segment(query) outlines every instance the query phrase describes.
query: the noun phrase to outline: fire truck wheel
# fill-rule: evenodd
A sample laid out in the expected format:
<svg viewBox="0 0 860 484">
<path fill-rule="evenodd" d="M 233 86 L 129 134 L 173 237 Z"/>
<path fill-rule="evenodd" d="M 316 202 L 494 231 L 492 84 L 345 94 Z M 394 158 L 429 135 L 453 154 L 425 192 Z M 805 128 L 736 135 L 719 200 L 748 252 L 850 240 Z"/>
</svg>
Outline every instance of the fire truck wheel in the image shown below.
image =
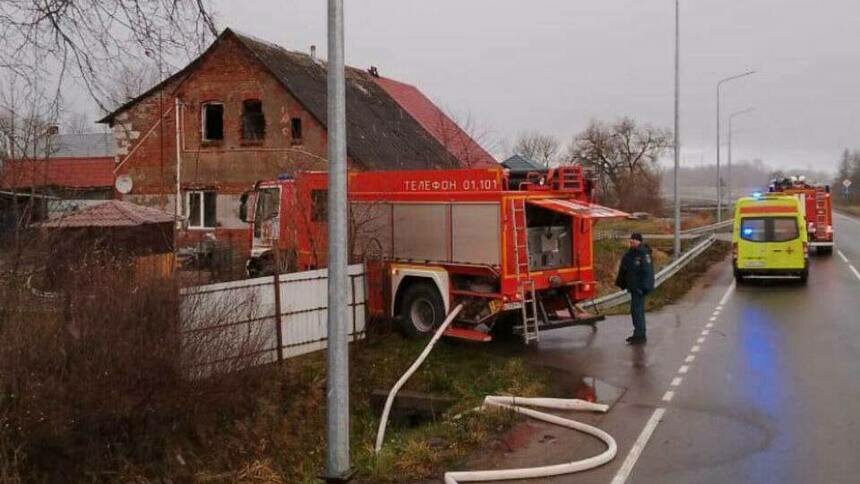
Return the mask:
<svg viewBox="0 0 860 484">
<path fill-rule="evenodd" d="M 817 247 L 816 250 L 817 255 L 828 256 L 832 255 L 833 250 L 833 246 L 828 246 L 824 247 Z"/>
<path fill-rule="evenodd" d="M 434 285 L 424 282 L 416 282 L 411 284 L 405 289 L 400 307 L 398 319 L 403 330 L 409 337 L 422 337 L 431 335 L 435 328 L 442 323 L 445 317 L 444 304 L 441 296 Z"/>
</svg>

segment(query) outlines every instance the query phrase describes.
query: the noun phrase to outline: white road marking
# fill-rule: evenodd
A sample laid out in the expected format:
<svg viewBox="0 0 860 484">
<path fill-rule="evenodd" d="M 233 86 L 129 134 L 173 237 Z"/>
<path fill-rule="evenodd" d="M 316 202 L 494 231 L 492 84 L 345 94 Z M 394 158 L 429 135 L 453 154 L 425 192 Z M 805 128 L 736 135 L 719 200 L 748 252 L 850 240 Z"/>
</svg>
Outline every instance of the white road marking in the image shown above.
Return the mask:
<svg viewBox="0 0 860 484">
<path fill-rule="evenodd" d="M 612 480 L 611 484 L 625 484 L 639 458 L 657 426 L 661 421 L 666 411 L 664 407 L 658 407 L 654 411 L 628 453 L 624 461 Z M 722 308 L 728 300 L 735 288 L 736 282 L 732 281 L 721 299 L 716 311 L 710 321 L 714 321 Z M 674 391 L 668 390 L 662 397 L 662 401 L 669 402 L 674 398 Z M 683 377 L 674 377 L 670 384 L 671 387 L 679 387 L 683 381 Z M 684 365 L 679 368 L 678 373 L 686 374 L 690 366 Z M 695 359 L 696 355 L 690 354 L 685 359 L 685 363 L 692 363 Z M 694 345 L 691 349 L 691 353 L 696 353 L 700 351 L 700 345 Z M 699 338 L 699 342 L 703 342 L 705 338 Z M 712 322 L 705 326 L 712 327 Z M 704 330 L 702 334 L 707 334 Z"/>
<path fill-rule="evenodd" d="M 701 337 L 697 339 L 697 343 L 699 343 L 700 344 L 705 342 L 706 338 L 705 337 Z"/>
<path fill-rule="evenodd" d="M 716 317 L 719 316 L 720 312 L 721 311 L 714 311 L 712 314 L 712 316 Z"/>
<path fill-rule="evenodd" d="M 706 328 L 713 328 L 713 326 L 714 326 L 712 322 L 710 322 L 705 325 Z"/>
<path fill-rule="evenodd" d="M 655 410 L 631 448 L 621 467 L 612 480 L 612 484 L 624 484 L 653 433 L 665 413 L 665 408 L 660 407 Z"/>
<path fill-rule="evenodd" d="M 722 305 L 717 305 L 719 306 L 716 306 L 715 310 L 720 310 L 720 312 L 723 308 Z"/>
<path fill-rule="evenodd" d="M 712 317 L 708 319 L 710 320 L 708 321 L 712 322 L 717 320 L 718 318 L 715 316 Z"/>
<path fill-rule="evenodd" d="M 837 249 L 837 253 L 844 262 L 848 263 L 849 261 L 848 259 L 841 250 Z"/>
<path fill-rule="evenodd" d="M 736 285 L 736 281 L 732 281 L 730 285 L 725 292 L 718 304 L 720 306 L 724 306 L 735 289 Z"/>
<path fill-rule="evenodd" d="M 854 274 L 859 280 L 860 278 L 860 273 L 853 265 L 849 265 L 849 267 Z"/>
<path fill-rule="evenodd" d="M 706 336 L 711 332 L 707 329 L 706 329 L 701 332 L 701 335 Z"/>
</svg>

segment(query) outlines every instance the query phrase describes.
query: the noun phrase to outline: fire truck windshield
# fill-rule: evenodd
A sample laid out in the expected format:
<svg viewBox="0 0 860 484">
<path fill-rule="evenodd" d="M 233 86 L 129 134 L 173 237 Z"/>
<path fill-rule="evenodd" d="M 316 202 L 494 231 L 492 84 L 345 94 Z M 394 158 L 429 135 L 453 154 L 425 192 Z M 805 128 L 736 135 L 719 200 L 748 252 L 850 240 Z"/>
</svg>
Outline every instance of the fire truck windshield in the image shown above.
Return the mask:
<svg viewBox="0 0 860 484">
<path fill-rule="evenodd" d="M 279 193 L 280 189 L 276 187 L 274 188 L 267 188 L 259 190 L 256 205 L 254 221 L 254 235 L 259 238 L 261 235 L 261 229 L 265 222 L 278 216 L 280 199 Z"/>
</svg>

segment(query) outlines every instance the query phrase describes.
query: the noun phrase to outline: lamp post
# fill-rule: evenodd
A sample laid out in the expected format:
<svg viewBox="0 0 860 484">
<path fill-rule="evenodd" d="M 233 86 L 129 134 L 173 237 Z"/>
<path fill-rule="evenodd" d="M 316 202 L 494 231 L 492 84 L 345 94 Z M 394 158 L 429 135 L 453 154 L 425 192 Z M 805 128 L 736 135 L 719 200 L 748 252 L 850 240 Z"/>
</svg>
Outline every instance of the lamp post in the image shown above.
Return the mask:
<svg viewBox="0 0 860 484">
<path fill-rule="evenodd" d="M 753 106 L 748 108 L 731 113 L 729 117 L 728 132 L 728 169 L 727 180 L 728 196 L 726 204 L 730 211 L 731 209 L 733 201 L 732 180 L 732 139 L 733 131 L 732 127 L 733 119 L 738 116 L 750 113 L 754 110 Z"/>
<path fill-rule="evenodd" d="M 742 73 L 724 78 L 718 81 L 716 89 L 716 174 L 717 206 L 717 222 L 722 221 L 722 195 L 720 171 L 720 149 L 721 145 L 720 138 L 721 119 L 720 114 L 720 98 L 721 88 L 724 83 L 754 74 L 757 71 L 752 70 Z"/>
<path fill-rule="evenodd" d="M 680 228 L 681 224 L 678 180 L 680 160 L 680 151 L 681 147 L 679 130 L 680 126 L 680 55 L 680 29 L 679 0 L 675 0 L 675 68 L 674 91 L 674 165 L 673 188 L 674 220 L 673 255 L 675 259 L 679 258 L 681 253 L 680 240 Z"/>
<path fill-rule="evenodd" d="M 328 301 L 327 322 L 328 336 L 327 369 L 327 448 L 325 477 L 327 482 L 346 482 L 350 474 L 349 430 L 348 331 L 347 295 L 348 291 L 347 260 L 347 194 L 344 41 L 344 12 L 343 0 L 328 0 L 328 63 L 327 67 L 328 173 Z"/>
</svg>

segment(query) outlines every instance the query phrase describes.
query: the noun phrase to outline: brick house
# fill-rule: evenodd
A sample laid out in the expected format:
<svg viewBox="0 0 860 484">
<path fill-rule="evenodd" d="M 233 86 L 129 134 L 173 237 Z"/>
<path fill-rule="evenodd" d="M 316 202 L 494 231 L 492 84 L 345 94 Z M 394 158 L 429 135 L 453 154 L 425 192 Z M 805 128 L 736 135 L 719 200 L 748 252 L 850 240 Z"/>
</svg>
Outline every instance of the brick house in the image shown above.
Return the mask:
<svg viewBox="0 0 860 484">
<path fill-rule="evenodd" d="M 311 55 L 293 51 L 226 29 L 203 54 L 172 76 L 101 120 L 111 126 L 117 145 L 116 175 L 130 181 L 131 189 L 121 199 L 170 211 L 175 210 L 177 153 L 180 166 L 181 210 L 186 219 L 187 229 L 178 242 L 193 242 L 205 235 L 239 244 L 249 243 L 246 227 L 238 218 L 241 194 L 257 181 L 305 169 L 326 169 L 326 63 Z M 365 70 L 347 67 L 346 78 L 348 165 L 354 170 L 437 169 L 494 165 L 496 161 L 414 87 L 378 76 L 376 69 Z"/>
</svg>

